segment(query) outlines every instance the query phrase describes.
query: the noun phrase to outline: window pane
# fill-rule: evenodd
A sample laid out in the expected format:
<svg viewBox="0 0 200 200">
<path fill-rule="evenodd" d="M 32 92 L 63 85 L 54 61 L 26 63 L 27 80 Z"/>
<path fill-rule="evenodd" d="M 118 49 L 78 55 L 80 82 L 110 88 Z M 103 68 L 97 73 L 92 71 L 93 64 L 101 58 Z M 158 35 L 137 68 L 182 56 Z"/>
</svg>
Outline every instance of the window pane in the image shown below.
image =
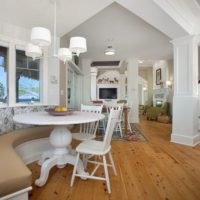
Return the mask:
<svg viewBox="0 0 200 200">
<path fill-rule="evenodd" d="M 17 50 L 16 51 L 16 102 L 23 102 L 40 101 L 40 73 L 39 75 L 40 64 L 39 60 L 35 60 L 34 62 L 31 58 L 29 58 L 25 55 L 25 51 Z"/>
<path fill-rule="evenodd" d="M 0 103 L 7 103 L 7 98 L 8 100 L 7 95 L 7 54 L 8 48 L 4 47 L 1 47 L 0 45 Z"/>
</svg>

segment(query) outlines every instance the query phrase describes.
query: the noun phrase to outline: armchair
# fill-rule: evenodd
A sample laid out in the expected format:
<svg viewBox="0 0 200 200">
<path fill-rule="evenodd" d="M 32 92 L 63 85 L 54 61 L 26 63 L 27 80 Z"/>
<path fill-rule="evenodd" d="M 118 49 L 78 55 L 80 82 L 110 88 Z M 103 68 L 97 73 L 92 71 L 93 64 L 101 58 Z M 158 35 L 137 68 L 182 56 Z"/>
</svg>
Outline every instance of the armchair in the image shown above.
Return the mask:
<svg viewBox="0 0 200 200">
<path fill-rule="evenodd" d="M 167 116 L 169 109 L 169 102 L 165 102 L 162 107 L 151 107 L 147 109 L 147 114 L 146 112 L 147 118 L 148 120 L 153 119 L 155 119 L 156 120 L 159 115 L 159 114 L 163 113 L 161 114 L 166 114 Z"/>
</svg>

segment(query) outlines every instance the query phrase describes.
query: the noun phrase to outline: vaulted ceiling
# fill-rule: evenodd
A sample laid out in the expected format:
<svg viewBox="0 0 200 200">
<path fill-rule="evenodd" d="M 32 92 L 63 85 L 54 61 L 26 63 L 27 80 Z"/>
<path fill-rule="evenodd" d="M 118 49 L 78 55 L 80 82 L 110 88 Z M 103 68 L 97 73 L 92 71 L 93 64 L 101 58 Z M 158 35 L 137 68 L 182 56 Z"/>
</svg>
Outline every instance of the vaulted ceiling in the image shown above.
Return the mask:
<svg viewBox="0 0 200 200">
<path fill-rule="evenodd" d="M 118 52 L 118 58 L 125 56 L 134 55 L 142 59 L 168 58 L 172 54 L 170 40 L 176 38 L 186 35 L 200 32 L 199 24 L 200 18 L 200 12 L 199 0 L 113 0 L 57 0 L 57 32 L 59 36 L 75 34 L 86 34 L 88 41 L 88 53 L 83 56 L 87 57 L 94 56 L 94 52 L 97 58 L 101 58 L 101 54 L 109 43 L 105 40 L 111 39 Z M 53 33 L 53 4 L 54 0 L 0 0 L 0 22 L 9 23 L 29 29 L 35 26 L 41 26 L 49 28 Z M 95 26 L 95 19 L 100 22 Z M 99 52 L 95 52 L 98 44 Z M 109 17 L 110 15 L 110 20 L 102 22 Z M 88 27 L 90 23 L 93 28 Z M 123 50 L 124 54 L 119 52 Z"/>
<path fill-rule="evenodd" d="M 180 26 L 164 11 L 159 7 L 162 7 L 160 3 L 158 7 L 158 2 L 166 2 L 166 0 L 99 0 L 57 0 L 58 7 L 57 10 L 58 27 L 57 29 L 60 36 L 61 36 L 67 33 L 108 6 L 114 2 L 118 3 L 146 21 L 170 37 L 175 38 L 180 36 L 186 34 L 186 31 Z M 53 30 L 53 5 L 54 0 L 0 0 L 1 5 L 0 8 L 0 20 L 3 22 L 9 23 L 27 28 L 29 29 L 34 26 L 44 26 L 52 30 Z M 197 0 L 175 0 L 171 1 L 167 0 L 167 2 L 171 2 L 173 5 L 173 7 L 177 7 L 176 3 L 182 5 L 188 4 L 194 7 L 194 3 L 191 3 Z M 189 12 L 185 13 L 185 15 Z M 195 14 L 196 16 L 199 14 Z"/>
<path fill-rule="evenodd" d="M 128 10 L 117 3 L 113 3 L 85 22 L 67 34 L 68 39 L 69 38 L 76 35 L 80 35 L 87 38 L 88 51 L 80 56 L 87 58 L 91 58 L 95 60 L 104 60 L 117 59 L 121 60 L 128 57 L 134 57 L 140 59 L 155 59 L 153 60 L 162 59 L 168 59 L 172 57 L 172 45 L 170 42 L 171 39 L 162 33 Z M 112 56 L 106 56 L 104 53 L 105 49 L 110 45 L 114 47 L 116 51 L 116 55 Z"/>
</svg>

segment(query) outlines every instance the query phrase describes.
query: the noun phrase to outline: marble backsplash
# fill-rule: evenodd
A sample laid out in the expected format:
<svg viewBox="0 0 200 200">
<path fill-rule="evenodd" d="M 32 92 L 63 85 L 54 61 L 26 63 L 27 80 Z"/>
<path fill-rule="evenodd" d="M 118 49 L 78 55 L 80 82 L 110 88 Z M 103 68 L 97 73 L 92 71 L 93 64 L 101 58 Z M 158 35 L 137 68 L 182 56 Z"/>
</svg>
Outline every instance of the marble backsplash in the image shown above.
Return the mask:
<svg viewBox="0 0 200 200">
<path fill-rule="evenodd" d="M 22 106 L 20 107 L 6 107 L 0 108 L 0 135 L 18 129 L 22 128 L 33 127 L 33 125 L 28 125 L 17 123 L 13 121 L 13 116 L 16 114 L 32 112 L 35 112 L 44 111 L 45 109 L 53 107 L 54 106 Z"/>
</svg>

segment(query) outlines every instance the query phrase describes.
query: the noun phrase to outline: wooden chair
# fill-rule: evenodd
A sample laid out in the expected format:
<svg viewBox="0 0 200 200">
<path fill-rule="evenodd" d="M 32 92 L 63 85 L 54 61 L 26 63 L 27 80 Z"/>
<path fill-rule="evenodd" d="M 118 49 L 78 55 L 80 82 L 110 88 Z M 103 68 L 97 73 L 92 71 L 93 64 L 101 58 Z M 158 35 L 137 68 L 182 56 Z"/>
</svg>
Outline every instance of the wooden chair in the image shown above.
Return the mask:
<svg viewBox="0 0 200 200">
<path fill-rule="evenodd" d="M 96 121 L 96 122 L 87 123 L 83 124 L 80 125 L 80 132 L 78 133 L 74 133 L 72 134 L 72 138 L 77 140 L 82 141 L 90 139 L 94 139 L 96 137 L 96 133 L 99 122 L 100 121 Z M 103 105 L 97 106 L 85 105 L 81 104 L 81 112 L 100 113 L 99 114 L 102 112 Z"/>
<path fill-rule="evenodd" d="M 123 119 L 122 114 L 123 116 L 123 111 L 124 103 L 114 103 L 116 104 L 111 104 L 108 106 L 107 107 L 107 113 L 109 117 L 110 111 L 112 109 L 121 111 L 120 112 L 120 113 L 118 121 L 114 130 L 115 131 L 119 131 L 122 138 L 123 136 L 122 127 Z"/>
<path fill-rule="evenodd" d="M 111 192 L 109 177 L 108 170 L 108 166 L 113 168 L 114 174 L 117 175 L 116 169 L 113 160 L 111 152 L 111 145 L 110 145 L 114 129 L 118 121 L 120 114 L 120 110 L 117 110 L 111 109 L 109 117 L 105 135 L 103 141 L 90 140 L 84 141 L 81 143 L 76 147 L 77 155 L 76 162 L 74 166 L 73 172 L 71 180 L 71 187 L 73 186 L 74 182 L 76 176 L 83 178 L 86 178 L 106 181 L 106 182 L 108 193 L 112 193 Z M 80 156 L 80 154 L 87 155 L 85 156 L 91 155 L 102 156 L 103 158 L 103 163 L 101 162 L 88 160 L 87 162 L 94 164 L 96 164 L 96 166 L 92 172 L 91 174 L 85 175 L 81 175 L 77 173 L 77 168 Z M 105 173 L 105 177 L 101 177 L 97 176 L 94 175 L 98 168 L 103 165 Z M 109 154 L 110 164 L 107 164 L 106 158 L 106 154 Z"/>
</svg>

